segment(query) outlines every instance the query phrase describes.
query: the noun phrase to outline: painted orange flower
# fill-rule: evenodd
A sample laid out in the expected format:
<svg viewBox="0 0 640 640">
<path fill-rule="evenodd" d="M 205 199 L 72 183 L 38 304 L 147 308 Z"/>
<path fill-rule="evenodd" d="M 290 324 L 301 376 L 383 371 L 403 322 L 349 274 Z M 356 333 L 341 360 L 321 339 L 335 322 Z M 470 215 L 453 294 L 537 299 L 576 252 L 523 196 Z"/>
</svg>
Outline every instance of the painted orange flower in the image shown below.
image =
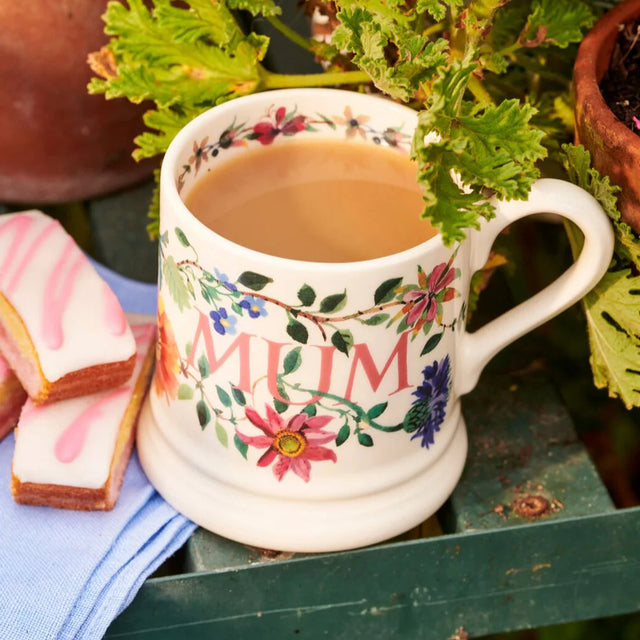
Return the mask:
<svg viewBox="0 0 640 640">
<path fill-rule="evenodd" d="M 351 138 L 358 134 L 364 139 L 366 138 L 366 129 L 362 126 L 370 120 L 370 116 L 362 115 L 354 116 L 351 107 L 347 106 L 344 111 L 344 117 L 340 116 L 334 116 L 333 121 L 337 124 L 346 125 L 346 137 Z"/>
<path fill-rule="evenodd" d="M 178 349 L 170 322 L 165 312 L 162 297 L 158 298 L 158 339 L 156 347 L 156 363 L 153 383 L 155 392 L 159 395 L 164 395 L 168 403 L 177 397 L 179 384 L 177 375 L 180 370 L 180 357 Z"/>
</svg>

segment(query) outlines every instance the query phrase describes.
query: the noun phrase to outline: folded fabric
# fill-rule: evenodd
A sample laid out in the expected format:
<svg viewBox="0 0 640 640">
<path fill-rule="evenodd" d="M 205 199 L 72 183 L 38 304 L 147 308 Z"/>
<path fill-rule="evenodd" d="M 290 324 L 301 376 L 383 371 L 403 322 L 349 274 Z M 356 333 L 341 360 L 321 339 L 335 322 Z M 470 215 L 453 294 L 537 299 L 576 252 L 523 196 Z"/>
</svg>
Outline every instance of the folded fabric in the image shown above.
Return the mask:
<svg viewBox="0 0 640 640">
<path fill-rule="evenodd" d="M 10 494 L 9 485 L 13 438 L 10 434 L 0 445 L 0 638 L 14 640 L 31 639 L 46 640 L 50 639 L 101 638 L 111 622 L 130 602 L 145 578 L 166 558 L 175 552 L 193 532 L 195 525 L 177 513 L 152 489 L 134 455 L 129 465 L 118 502 L 111 512 L 76 512 L 43 507 L 30 507 L 14 504 Z"/>
<path fill-rule="evenodd" d="M 195 528 L 194 524 L 179 514 L 162 499 L 147 480 L 135 454 L 131 458 L 116 505 L 111 512 L 82 512 L 18 505 L 13 501 L 9 486 L 14 437 L 10 434 L 0 444 L 0 640 L 47 640 L 96 639 L 103 636 L 112 620 L 129 604 L 144 581 L 161 563 L 183 545 Z M 155 287 L 126 280 L 102 268 L 101 273 L 113 288 L 126 311 L 150 313 L 155 305 Z"/>
</svg>

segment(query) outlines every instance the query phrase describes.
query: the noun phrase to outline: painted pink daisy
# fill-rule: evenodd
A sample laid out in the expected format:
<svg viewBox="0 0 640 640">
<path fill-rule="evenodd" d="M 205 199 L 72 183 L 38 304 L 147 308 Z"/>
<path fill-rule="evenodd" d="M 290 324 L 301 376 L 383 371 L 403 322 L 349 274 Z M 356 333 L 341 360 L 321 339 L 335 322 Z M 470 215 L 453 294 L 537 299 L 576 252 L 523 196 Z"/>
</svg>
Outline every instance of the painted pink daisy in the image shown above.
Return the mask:
<svg viewBox="0 0 640 640">
<path fill-rule="evenodd" d="M 288 470 L 292 471 L 306 482 L 310 479 L 311 462 L 329 460 L 336 462 L 337 458 L 333 450 L 321 446 L 335 440 L 335 434 L 322 429 L 332 420 L 332 416 L 309 416 L 305 413 L 296 414 L 285 423 L 285 419 L 271 407 L 266 405 L 266 419 L 262 418 L 254 409 L 245 408 L 246 417 L 265 435 L 255 436 L 248 436 L 236 430 L 238 436 L 242 442 L 253 447 L 266 450 L 257 462 L 258 466 L 265 467 L 274 463 L 272 468 L 275 476 L 280 482 Z"/>
</svg>

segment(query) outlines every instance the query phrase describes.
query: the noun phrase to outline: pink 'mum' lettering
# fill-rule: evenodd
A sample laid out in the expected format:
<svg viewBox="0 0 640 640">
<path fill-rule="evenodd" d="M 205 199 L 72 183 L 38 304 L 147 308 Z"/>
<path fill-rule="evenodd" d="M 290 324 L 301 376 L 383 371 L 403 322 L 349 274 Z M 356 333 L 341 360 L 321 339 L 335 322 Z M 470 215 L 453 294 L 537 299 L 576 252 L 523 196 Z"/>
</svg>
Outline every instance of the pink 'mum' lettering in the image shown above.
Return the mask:
<svg viewBox="0 0 640 640">
<path fill-rule="evenodd" d="M 321 395 L 316 395 L 310 399 L 306 398 L 304 402 L 295 402 L 282 398 L 278 390 L 278 373 L 280 361 L 280 355 L 282 347 L 291 346 L 289 343 L 279 343 L 268 341 L 268 366 L 267 377 L 269 393 L 277 400 L 293 405 L 306 405 L 314 403 L 321 399 Z M 318 346 L 321 352 L 321 360 L 320 364 L 318 385 L 313 388 L 322 393 L 328 393 L 331 382 L 331 374 L 334 354 L 337 350 L 332 346 Z"/>
<path fill-rule="evenodd" d="M 234 351 L 238 350 L 239 362 L 239 378 L 238 383 L 234 385 L 239 389 L 248 393 L 251 393 L 250 359 L 250 339 L 254 336 L 244 333 L 239 334 L 220 357 L 216 357 L 210 323 L 207 316 L 199 311 L 200 316 L 188 358 L 189 367 L 194 365 L 200 339 L 204 339 L 204 346 L 210 369 L 212 374 L 224 364 Z"/>
<path fill-rule="evenodd" d="M 373 391 L 377 391 L 380 384 L 387 373 L 394 359 L 397 359 L 397 368 L 398 384 L 397 389 L 392 393 L 396 393 L 411 386 L 408 382 L 407 347 L 408 339 L 408 332 L 404 332 L 400 336 L 399 340 L 390 355 L 382 370 L 378 371 L 366 343 L 353 344 L 353 356 L 351 368 L 345 393 L 345 398 L 350 401 L 358 365 L 361 365 Z"/>
</svg>

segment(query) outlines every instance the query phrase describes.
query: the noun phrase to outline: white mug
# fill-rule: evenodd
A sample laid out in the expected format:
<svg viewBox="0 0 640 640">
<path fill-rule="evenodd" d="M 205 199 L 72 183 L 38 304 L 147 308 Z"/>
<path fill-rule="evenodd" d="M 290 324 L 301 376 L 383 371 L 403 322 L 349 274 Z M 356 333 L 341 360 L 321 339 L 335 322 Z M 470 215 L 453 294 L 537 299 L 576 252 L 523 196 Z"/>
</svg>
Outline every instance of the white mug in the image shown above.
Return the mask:
<svg viewBox="0 0 640 640">
<path fill-rule="evenodd" d="M 171 143 L 162 164 L 158 356 L 154 380 L 139 423 L 138 453 L 150 481 L 172 505 L 206 529 L 250 545 L 281 550 L 316 552 L 351 548 L 379 542 L 414 527 L 435 512 L 450 495 L 463 470 L 468 444 L 459 398 L 474 387 L 484 366 L 500 349 L 571 305 L 593 287 L 608 267 L 614 246 L 611 227 L 599 204 L 588 193 L 565 181 L 543 179 L 535 183 L 527 201 L 494 201 L 496 217 L 450 248 L 437 236 L 397 254 L 348 264 L 307 262 L 266 255 L 231 242 L 203 225 L 187 208 L 182 200 L 207 172 L 260 144 L 288 144 L 303 137 L 344 140 L 383 147 L 390 153 L 408 150 L 417 119 L 415 111 L 379 97 L 328 89 L 292 89 L 251 95 L 213 108 L 187 125 Z M 484 265 L 496 235 L 511 222 L 540 211 L 563 215 L 581 228 L 586 240 L 577 262 L 547 288 L 472 334 L 464 330 L 471 275 Z M 352 114 L 367 114 L 360 123 Z"/>
</svg>

